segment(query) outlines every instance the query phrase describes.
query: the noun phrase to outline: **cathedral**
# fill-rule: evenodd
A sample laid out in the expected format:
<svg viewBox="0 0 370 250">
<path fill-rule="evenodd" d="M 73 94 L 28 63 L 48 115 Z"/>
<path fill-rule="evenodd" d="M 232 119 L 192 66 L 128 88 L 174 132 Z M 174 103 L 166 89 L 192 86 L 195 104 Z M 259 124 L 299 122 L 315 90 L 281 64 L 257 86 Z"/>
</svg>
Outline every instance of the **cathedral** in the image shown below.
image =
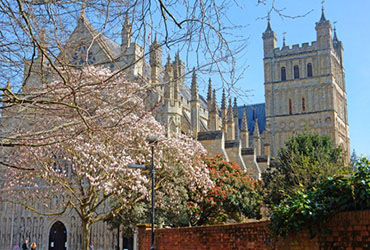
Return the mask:
<svg viewBox="0 0 370 250">
<path fill-rule="evenodd" d="M 157 120 L 164 124 L 170 137 L 172 132 L 189 134 L 201 142 L 210 155 L 223 154 L 228 161 L 234 161 L 253 178 L 259 179 L 286 141 L 295 133 L 314 132 L 330 136 L 336 145 L 340 145 L 348 155 L 350 147 L 343 56 L 343 46 L 336 33 L 322 11 L 321 17 L 315 26 L 317 36 L 315 42 L 289 46 L 284 43 L 282 48 L 277 47 L 277 37 L 269 21 L 263 34 L 265 103 L 249 105 L 238 104 L 236 99 L 227 99 L 224 91 L 219 102 L 216 97 L 216 92 L 210 79 L 207 96 L 203 97 L 198 92 L 197 71 L 193 70 L 190 84 L 185 81 L 185 66 L 178 52 L 172 60 L 169 54 L 164 64 L 161 47 L 156 38 L 150 46 L 149 62 L 145 61 L 145 52 L 143 47 L 132 41 L 132 27 L 128 15 L 122 28 L 121 45 L 106 36 L 97 32 L 82 12 L 75 28 L 58 58 L 76 65 L 90 64 L 106 66 L 112 70 L 124 68 L 130 80 L 139 81 L 148 85 L 151 90 L 146 100 L 148 108 L 156 107 L 153 112 Z M 0 202 L 0 250 L 12 249 L 13 245 L 20 244 L 27 238 L 37 242 L 40 250 L 79 249 L 81 242 L 81 233 L 78 229 L 78 218 L 72 211 L 56 218 L 37 215 L 18 206 Z M 108 230 L 104 222 L 93 226 L 91 237 L 94 243 L 95 249 L 113 249 L 116 236 L 113 232 Z M 24 90 L 37 88 L 40 84 L 40 79 L 35 75 L 27 79 Z M 26 61 L 25 73 L 29 65 Z"/>
</svg>

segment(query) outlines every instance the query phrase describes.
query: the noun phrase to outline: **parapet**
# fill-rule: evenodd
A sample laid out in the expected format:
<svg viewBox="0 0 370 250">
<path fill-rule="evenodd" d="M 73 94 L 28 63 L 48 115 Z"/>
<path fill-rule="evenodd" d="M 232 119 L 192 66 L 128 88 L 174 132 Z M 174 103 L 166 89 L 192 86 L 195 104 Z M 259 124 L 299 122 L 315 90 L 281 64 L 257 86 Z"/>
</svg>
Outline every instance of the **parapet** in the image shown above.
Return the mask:
<svg viewBox="0 0 370 250">
<path fill-rule="evenodd" d="M 313 52 L 313 51 L 317 50 L 316 40 L 311 43 L 311 45 L 308 43 L 304 43 L 300 45 L 299 44 L 295 44 L 290 48 L 289 46 L 285 46 L 282 48 L 275 48 L 274 51 L 274 56 L 277 57 L 292 55 L 297 54 Z"/>
<path fill-rule="evenodd" d="M 240 141 L 238 140 L 229 140 L 225 141 L 225 148 L 235 148 L 239 147 L 240 143 Z"/>
<path fill-rule="evenodd" d="M 197 137 L 198 141 L 207 140 L 223 139 L 222 138 L 223 135 L 221 130 L 217 130 L 219 131 L 212 131 L 198 132 L 198 136 Z"/>
<path fill-rule="evenodd" d="M 268 157 L 266 156 L 257 156 L 257 159 L 256 159 L 258 163 L 264 162 L 268 162 Z"/>
<path fill-rule="evenodd" d="M 241 154 L 244 155 L 254 155 L 255 153 L 255 149 L 252 147 L 248 148 L 242 148 L 241 150 Z"/>
<path fill-rule="evenodd" d="M 224 136 L 222 129 L 217 131 L 210 131 L 198 132 L 198 134 L 197 138 L 199 142 L 201 142 L 204 147 L 208 152 L 209 155 L 215 155 L 220 154 L 224 156 L 225 156 L 225 160 L 229 161 L 229 158 L 227 152 L 226 154 Z"/>
</svg>

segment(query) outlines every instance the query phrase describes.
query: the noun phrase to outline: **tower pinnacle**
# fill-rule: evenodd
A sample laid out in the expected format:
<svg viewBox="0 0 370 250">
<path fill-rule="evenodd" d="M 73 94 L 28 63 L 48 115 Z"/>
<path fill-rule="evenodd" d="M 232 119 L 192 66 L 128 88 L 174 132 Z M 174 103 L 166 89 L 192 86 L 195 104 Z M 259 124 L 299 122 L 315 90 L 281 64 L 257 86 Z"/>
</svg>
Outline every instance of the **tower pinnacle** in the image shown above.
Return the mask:
<svg viewBox="0 0 370 250">
<path fill-rule="evenodd" d="M 319 23 L 322 23 L 327 21 L 325 17 L 324 6 L 323 4 L 322 6 L 322 13 Z"/>
<path fill-rule="evenodd" d="M 127 48 L 129 47 L 131 43 L 132 31 L 132 25 L 130 24 L 129 15 L 127 11 L 126 14 L 125 21 L 122 27 L 121 37 L 122 37 L 121 47 L 123 48 Z"/>
<path fill-rule="evenodd" d="M 246 106 L 244 106 L 242 119 L 241 126 L 241 131 L 248 131 L 248 124 L 246 110 Z"/>
<path fill-rule="evenodd" d="M 226 100 L 225 89 L 223 89 L 222 96 L 221 105 L 221 109 L 226 109 Z"/>
<path fill-rule="evenodd" d="M 270 22 L 270 16 L 268 16 L 268 23 L 265 32 L 263 32 L 262 37 L 264 44 L 264 57 L 267 58 L 271 58 L 273 55 L 273 51 L 276 47 L 277 42 L 277 38 L 276 33 L 272 30 Z"/>
<path fill-rule="evenodd" d="M 338 40 L 336 30 L 336 23 L 338 22 L 334 21 L 334 32 L 333 41 L 338 42 Z"/>
<path fill-rule="evenodd" d="M 286 45 L 286 32 L 283 32 L 283 47 L 287 46 Z"/>
<path fill-rule="evenodd" d="M 253 134 L 255 137 L 259 137 L 260 135 L 259 127 L 258 123 L 258 119 L 256 116 L 255 121 L 255 125 Z"/>
<path fill-rule="evenodd" d="M 209 102 L 212 98 L 212 85 L 211 78 L 209 78 L 208 90 L 207 97 L 207 101 Z"/>
<path fill-rule="evenodd" d="M 238 116 L 238 110 L 237 103 L 237 99 L 235 96 L 234 100 L 233 111 L 234 117 Z"/>
<path fill-rule="evenodd" d="M 269 12 L 267 19 L 268 23 L 267 21 L 267 27 L 264 33 L 272 33 L 273 31 L 271 27 L 271 21 L 270 14 Z"/>
<path fill-rule="evenodd" d="M 227 120 L 228 122 L 232 122 L 233 120 L 233 111 L 232 104 L 232 100 L 233 99 L 229 98 L 229 103 L 227 113 Z"/>
<path fill-rule="evenodd" d="M 197 80 L 195 70 L 195 68 L 193 68 L 192 78 L 191 89 L 191 100 L 193 101 L 197 101 L 199 97 L 198 92 Z"/>
<path fill-rule="evenodd" d="M 212 102 L 211 109 L 213 112 L 217 112 L 217 104 L 216 95 L 216 91 L 217 90 L 213 89 L 212 98 Z"/>
<path fill-rule="evenodd" d="M 78 22 L 82 22 L 83 23 L 86 18 L 85 15 L 86 8 L 86 4 L 84 2 L 81 7 L 80 14 L 78 20 Z"/>
</svg>

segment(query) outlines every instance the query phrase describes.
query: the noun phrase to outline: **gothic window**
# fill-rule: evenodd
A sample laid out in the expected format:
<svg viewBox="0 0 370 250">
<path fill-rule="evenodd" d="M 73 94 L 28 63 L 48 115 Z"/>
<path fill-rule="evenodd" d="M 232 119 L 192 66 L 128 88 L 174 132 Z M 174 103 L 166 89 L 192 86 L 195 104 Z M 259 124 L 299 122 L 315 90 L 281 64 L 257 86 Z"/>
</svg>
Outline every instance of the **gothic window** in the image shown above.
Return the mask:
<svg viewBox="0 0 370 250">
<path fill-rule="evenodd" d="M 309 63 L 307 65 L 307 77 L 312 77 L 312 65 L 313 64 Z"/>
<path fill-rule="evenodd" d="M 285 67 L 281 67 L 281 81 L 285 81 L 286 79 L 286 68 Z"/>
<path fill-rule="evenodd" d="M 292 112 L 292 102 L 290 98 L 289 100 L 289 113 L 291 116 Z"/>
<path fill-rule="evenodd" d="M 81 46 L 77 48 L 72 56 L 72 62 L 76 65 L 81 65 L 87 62 L 89 64 L 95 64 L 96 62 L 96 58 L 92 51 L 91 51 L 85 46 Z"/>
<path fill-rule="evenodd" d="M 305 99 L 306 98 L 302 97 L 302 110 L 304 113 L 305 109 Z"/>
<path fill-rule="evenodd" d="M 299 69 L 298 65 L 295 65 L 294 68 L 294 79 L 298 79 L 300 77 L 299 74 Z"/>
</svg>

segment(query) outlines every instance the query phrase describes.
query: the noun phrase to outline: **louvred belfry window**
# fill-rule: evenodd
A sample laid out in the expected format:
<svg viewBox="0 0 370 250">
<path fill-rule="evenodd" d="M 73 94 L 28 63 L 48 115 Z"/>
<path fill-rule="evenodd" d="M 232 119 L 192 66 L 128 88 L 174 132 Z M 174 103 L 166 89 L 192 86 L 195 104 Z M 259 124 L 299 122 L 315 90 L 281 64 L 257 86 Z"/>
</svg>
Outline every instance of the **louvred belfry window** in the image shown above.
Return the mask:
<svg viewBox="0 0 370 250">
<path fill-rule="evenodd" d="M 312 77 L 313 76 L 312 71 L 312 65 L 313 64 L 309 63 L 307 65 L 307 77 Z"/>
<path fill-rule="evenodd" d="M 281 67 L 281 81 L 286 81 L 286 68 L 285 67 Z"/>
<path fill-rule="evenodd" d="M 298 79 L 300 77 L 299 74 L 299 69 L 298 65 L 295 65 L 294 68 L 294 79 Z"/>
</svg>

